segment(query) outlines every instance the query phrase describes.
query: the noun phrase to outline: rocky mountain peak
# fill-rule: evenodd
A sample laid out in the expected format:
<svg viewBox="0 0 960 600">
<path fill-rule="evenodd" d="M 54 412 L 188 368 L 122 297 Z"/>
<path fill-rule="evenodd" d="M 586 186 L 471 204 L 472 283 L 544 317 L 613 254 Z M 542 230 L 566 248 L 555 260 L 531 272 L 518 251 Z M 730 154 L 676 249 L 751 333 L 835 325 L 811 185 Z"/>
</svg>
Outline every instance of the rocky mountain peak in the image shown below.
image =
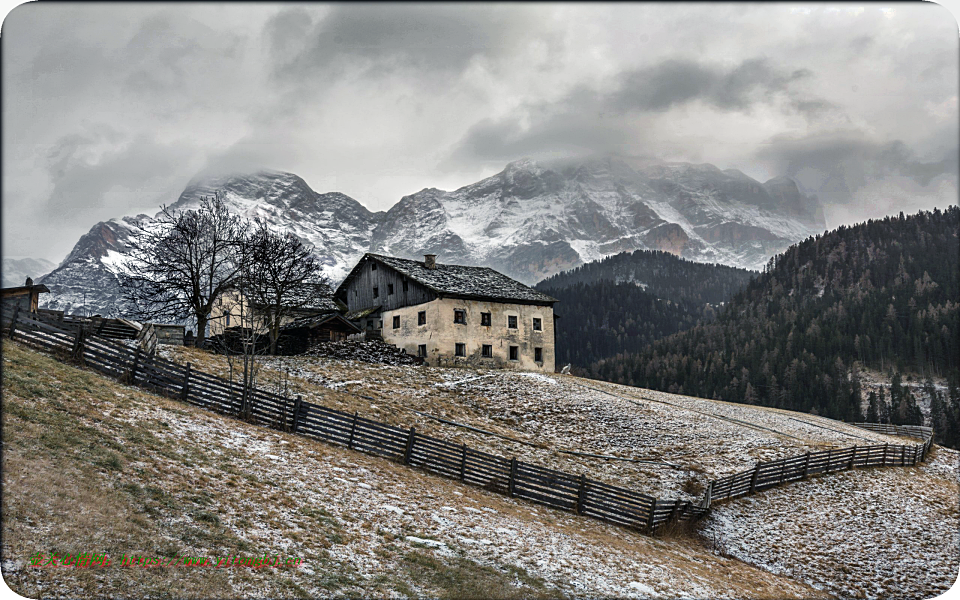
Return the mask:
<svg viewBox="0 0 960 600">
<path fill-rule="evenodd" d="M 488 266 L 529 284 L 555 273 L 612 254 L 639 249 L 664 250 L 689 259 L 757 269 L 789 245 L 819 231 L 815 221 L 816 198 L 805 196 L 791 180 L 777 177 L 763 184 L 734 169 L 723 171 L 711 164 L 665 163 L 608 155 L 577 159 L 538 161 L 527 158 L 509 163 L 500 173 L 450 192 L 430 187 L 401 198 L 388 212 L 372 213 L 351 197 L 339 192 L 317 193 L 298 175 L 274 170 L 199 175 L 190 182 L 171 208 L 191 208 L 202 197 L 223 189 L 230 210 L 247 218 L 260 217 L 312 244 L 329 277 L 337 283 L 367 251 L 419 260 L 428 251 L 443 255 L 445 263 Z M 82 238 L 62 265 L 43 279 L 48 286 L 59 281 L 61 290 L 86 290 L 87 296 L 98 292 L 78 279 L 95 268 L 97 286 L 107 286 L 127 243 L 132 219 L 101 222 Z"/>
</svg>

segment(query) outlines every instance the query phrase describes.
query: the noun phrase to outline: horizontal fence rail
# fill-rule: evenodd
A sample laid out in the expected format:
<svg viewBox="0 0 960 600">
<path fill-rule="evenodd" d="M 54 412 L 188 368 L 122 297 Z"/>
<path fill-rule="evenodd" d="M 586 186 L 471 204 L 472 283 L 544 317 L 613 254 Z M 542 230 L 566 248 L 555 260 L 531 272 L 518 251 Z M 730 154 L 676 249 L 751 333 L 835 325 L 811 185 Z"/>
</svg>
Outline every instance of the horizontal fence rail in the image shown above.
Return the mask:
<svg viewBox="0 0 960 600">
<path fill-rule="evenodd" d="M 114 379 L 221 414 L 242 417 L 259 424 L 389 459 L 429 472 L 524 500 L 630 528 L 652 531 L 670 521 L 694 521 L 708 513 L 712 502 L 735 498 L 818 474 L 858 468 L 885 466 L 910 466 L 924 460 L 933 442 L 932 428 L 861 423 L 855 425 L 878 433 L 919 438 L 923 444 L 907 445 L 883 444 L 822 451 L 759 464 L 752 469 L 711 481 L 701 502 L 663 500 L 635 491 L 513 459 L 508 459 L 418 432 L 413 428 L 405 429 L 302 400 L 299 396 L 293 399 L 241 384 L 144 352 L 135 341 L 131 345 L 94 335 L 85 329 L 38 314 L 4 307 L 0 319 L 7 337 L 50 353 L 61 360 L 73 360 Z"/>
<path fill-rule="evenodd" d="M 856 427 L 888 435 L 919 438 L 923 443 L 899 445 L 881 444 L 824 450 L 769 462 L 760 462 L 752 469 L 720 478 L 709 483 L 707 493 L 702 506 L 709 508 L 711 503 L 743 496 L 791 482 L 805 479 L 811 475 L 871 467 L 912 466 L 924 461 L 933 443 L 933 431 L 931 427 L 868 423 L 850 423 Z"/>
</svg>

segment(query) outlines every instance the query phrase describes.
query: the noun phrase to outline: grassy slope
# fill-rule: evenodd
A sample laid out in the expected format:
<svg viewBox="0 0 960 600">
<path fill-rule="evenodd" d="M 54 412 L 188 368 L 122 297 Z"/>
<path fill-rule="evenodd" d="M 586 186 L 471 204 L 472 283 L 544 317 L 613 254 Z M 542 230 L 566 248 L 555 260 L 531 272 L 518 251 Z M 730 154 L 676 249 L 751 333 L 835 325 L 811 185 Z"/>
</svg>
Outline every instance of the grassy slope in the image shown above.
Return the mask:
<svg viewBox="0 0 960 600">
<path fill-rule="evenodd" d="M 529 505 L 363 455 L 218 416 L 112 382 L 93 373 L 64 365 L 11 342 L 3 346 L 3 577 L 11 588 L 27 597 L 117 595 L 166 597 L 325 596 L 554 597 L 565 595 L 674 597 L 683 592 L 702 597 L 819 597 L 810 587 L 707 551 L 696 539 L 652 539 L 592 520 Z M 179 555 L 279 554 L 304 558 L 301 569 L 68 569 L 30 569 L 28 557 L 36 552 L 106 551 L 115 561 L 120 554 Z"/>
</svg>

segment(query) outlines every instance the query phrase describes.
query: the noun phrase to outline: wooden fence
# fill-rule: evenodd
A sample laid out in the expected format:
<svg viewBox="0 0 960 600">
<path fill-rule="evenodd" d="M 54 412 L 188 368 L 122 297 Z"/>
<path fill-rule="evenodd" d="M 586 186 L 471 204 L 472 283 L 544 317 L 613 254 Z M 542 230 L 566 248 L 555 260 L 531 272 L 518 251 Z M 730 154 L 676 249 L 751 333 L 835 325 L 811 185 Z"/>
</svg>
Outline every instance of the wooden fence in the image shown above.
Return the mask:
<svg viewBox="0 0 960 600">
<path fill-rule="evenodd" d="M 881 444 L 866 446 L 859 446 L 815 452 L 769 462 L 760 462 L 752 469 L 709 482 L 702 507 L 709 508 L 711 503 L 750 494 L 786 483 L 806 479 L 809 475 L 870 467 L 911 466 L 924 461 L 933 443 L 933 430 L 928 427 L 865 423 L 853 423 L 858 427 L 884 434 L 918 438 L 922 440 L 921 444 L 901 445 Z"/>
<path fill-rule="evenodd" d="M 666 501 L 628 489 L 512 459 L 505 458 L 416 432 L 415 428 L 405 429 L 304 401 L 299 397 L 292 399 L 254 388 L 245 392 L 240 384 L 173 362 L 89 333 L 84 328 L 68 329 L 58 322 L 33 313 L 20 313 L 9 316 L 7 336 L 66 360 L 73 360 L 111 377 L 221 414 L 240 416 L 263 425 L 394 460 L 406 465 L 535 503 L 587 516 L 618 525 L 651 531 L 671 520 L 692 520 L 707 514 L 708 508 L 681 500 Z"/>
</svg>

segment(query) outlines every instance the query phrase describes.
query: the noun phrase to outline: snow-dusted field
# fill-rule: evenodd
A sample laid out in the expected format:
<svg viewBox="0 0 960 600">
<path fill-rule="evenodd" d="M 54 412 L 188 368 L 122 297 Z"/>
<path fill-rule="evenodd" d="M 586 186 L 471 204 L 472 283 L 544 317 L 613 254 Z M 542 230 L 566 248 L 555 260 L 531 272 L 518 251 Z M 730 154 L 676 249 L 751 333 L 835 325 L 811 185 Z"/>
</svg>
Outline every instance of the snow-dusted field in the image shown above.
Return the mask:
<svg viewBox="0 0 960 600">
<path fill-rule="evenodd" d="M 272 367 L 290 372 L 292 391 L 312 401 L 363 414 L 503 455 L 594 477 L 666 498 L 698 498 L 707 480 L 752 467 L 758 459 L 766 461 L 829 447 L 904 441 L 812 415 L 693 398 L 565 376 L 494 371 L 386 366 L 352 362 L 285 358 L 268 360 L 260 382 L 269 386 Z M 956 452 L 939 448 L 930 463 L 916 468 L 874 469 L 821 476 L 718 506 L 701 528 L 717 553 L 726 553 L 775 573 L 785 574 L 840 596 L 929 598 L 951 587 L 958 574 L 958 469 Z M 563 454 L 564 450 L 666 463 L 662 465 Z M 461 423 L 516 440 L 478 433 L 429 419 L 426 414 Z M 209 371 L 223 365 L 221 357 L 202 357 Z M 173 356 L 197 361 L 196 351 L 175 350 Z"/>
<path fill-rule="evenodd" d="M 827 597 L 812 587 L 718 554 L 693 537 L 654 538 L 585 517 L 543 508 L 345 449 L 217 415 L 88 374 L 9 344 L 4 347 L 5 422 L 4 501 L 4 578 L 12 587 L 31 597 L 163 596 L 165 581 L 171 595 L 182 597 L 459 597 L 714 598 Z M 269 553 L 303 558 L 299 569 L 186 569 L 182 570 L 31 568 L 28 561 L 33 552 L 107 549 L 116 557 L 122 552 L 207 556 Z M 91 459 L 89 443 L 112 447 L 113 468 Z M 66 449 L 41 438 L 51 431 L 74 439 Z M 478 588 L 480 577 L 492 582 Z"/>
</svg>

